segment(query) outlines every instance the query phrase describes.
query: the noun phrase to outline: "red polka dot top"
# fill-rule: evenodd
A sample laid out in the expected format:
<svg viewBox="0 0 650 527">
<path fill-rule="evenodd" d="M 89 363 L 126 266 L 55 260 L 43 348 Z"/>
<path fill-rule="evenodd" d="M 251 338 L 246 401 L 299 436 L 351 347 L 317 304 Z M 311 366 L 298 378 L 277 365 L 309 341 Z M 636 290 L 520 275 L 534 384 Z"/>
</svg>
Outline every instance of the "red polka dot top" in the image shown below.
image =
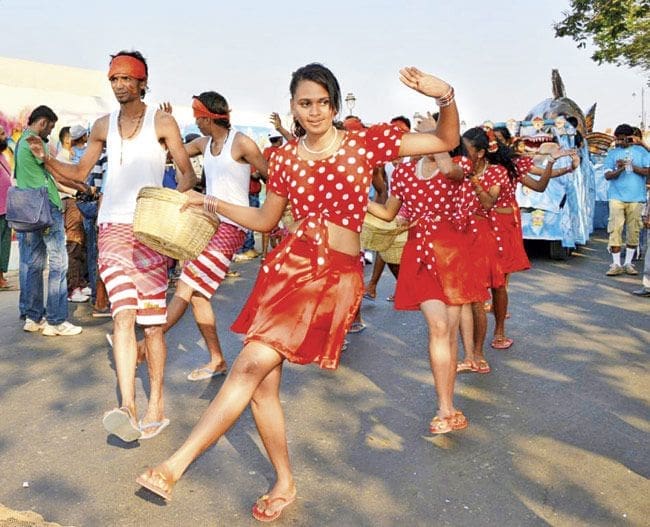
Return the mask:
<svg viewBox="0 0 650 527">
<path fill-rule="evenodd" d="M 359 131 L 347 131 L 336 153 L 324 160 L 304 160 L 298 156 L 298 138 L 281 147 L 271 158 L 268 169 L 268 190 L 288 199 L 295 219 L 299 220 L 308 216 L 323 217 L 334 224 L 360 233 L 366 210 L 373 169 L 397 158 L 403 132 L 400 128 L 386 124 L 381 124 Z"/>
</svg>

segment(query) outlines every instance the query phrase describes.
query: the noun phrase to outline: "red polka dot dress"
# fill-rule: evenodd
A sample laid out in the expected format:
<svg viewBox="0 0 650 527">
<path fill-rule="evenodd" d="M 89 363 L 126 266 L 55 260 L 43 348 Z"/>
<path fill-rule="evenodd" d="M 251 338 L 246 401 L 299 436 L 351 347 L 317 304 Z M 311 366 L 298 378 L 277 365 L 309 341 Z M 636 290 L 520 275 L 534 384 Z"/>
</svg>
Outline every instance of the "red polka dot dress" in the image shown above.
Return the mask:
<svg viewBox="0 0 650 527">
<path fill-rule="evenodd" d="M 412 310 L 419 309 L 422 302 L 429 300 L 439 300 L 450 306 L 480 301 L 486 297 L 486 289 L 473 279 L 473 263 L 469 255 L 469 237 L 466 230 L 461 228 L 460 208 L 458 203 L 462 182 L 449 180 L 437 169 L 429 180 L 418 177 L 419 163 L 410 162 L 401 164 L 393 174 L 392 193 L 409 211 L 410 222 L 417 222 L 409 229 L 409 237 L 403 251 L 395 296 L 395 309 Z"/>
<path fill-rule="evenodd" d="M 320 160 L 305 160 L 298 156 L 298 140 L 291 141 L 278 150 L 269 163 L 267 191 L 288 199 L 297 227 L 295 233 L 291 234 L 266 257 L 248 301 L 232 327 L 233 331 L 246 334 L 246 342 L 262 342 L 285 356 L 289 361 L 302 364 L 316 362 L 323 368 L 333 369 L 337 367 L 344 338 L 359 306 L 363 291 L 363 270 L 360 257 L 347 255 L 329 248 L 327 222 L 332 223 L 360 234 L 366 210 L 373 169 L 397 157 L 403 131 L 390 125 L 377 125 L 360 131 L 347 131 L 337 151 L 330 157 Z"/>
<path fill-rule="evenodd" d="M 467 219 L 467 229 L 471 237 L 470 248 L 470 254 L 476 263 L 477 279 L 483 282 L 483 287 L 490 288 L 497 288 L 505 285 L 505 274 L 501 265 L 500 255 L 503 250 L 501 231 L 498 226 L 493 229 L 491 217 L 480 202 L 472 183 L 467 178 L 463 183 L 459 205 L 462 212 L 461 217 Z M 482 187 L 487 191 L 492 187 L 498 185 L 502 188 L 508 183 L 507 169 L 499 165 L 488 165 L 483 174 L 478 177 Z"/>
<path fill-rule="evenodd" d="M 501 265 L 504 273 L 511 273 L 529 269 L 531 265 L 524 248 L 520 214 L 516 199 L 516 191 L 517 183 L 522 181 L 525 175 L 529 172 L 533 162 L 531 157 L 518 157 L 514 161 L 518 176 L 515 180 L 508 179 L 502 186 L 495 206 L 490 213 L 490 217 L 493 228 L 497 228 L 502 240 Z M 503 211 L 503 209 L 510 209 L 510 213 Z"/>
</svg>

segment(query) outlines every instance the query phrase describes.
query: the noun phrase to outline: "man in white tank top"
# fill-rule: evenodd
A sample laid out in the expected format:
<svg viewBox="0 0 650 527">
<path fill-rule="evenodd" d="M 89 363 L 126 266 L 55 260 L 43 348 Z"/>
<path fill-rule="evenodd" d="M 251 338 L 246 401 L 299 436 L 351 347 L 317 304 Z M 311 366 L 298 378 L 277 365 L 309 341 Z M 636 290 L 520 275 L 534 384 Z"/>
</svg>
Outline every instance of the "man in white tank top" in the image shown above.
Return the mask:
<svg viewBox="0 0 650 527">
<path fill-rule="evenodd" d="M 267 164 L 257 144 L 249 137 L 232 129 L 230 123 L 230 112 L 227 101 L 220 94 L 210 91 L 194 97 L 192 106 L 197 126 L 203 135 L 185 145 L 186 152 L 192 157 L 202 155 L 206 181 L 206 193 L 228 202 L 248 206 L 248 199 L 251 165 L 266 178 Z M 216 318 L 210 301 L 228 270 L 234 254 L 244 243 L 246 230 L 225 217 L 220 217 L 221 223 L 214 236 L 200 255 L 194 260 L 186 261 L 174 295 L 169 304 L 167 321 L 163 328 L 165 332 L 175 325 L 191 303 L 197 325 L 206 343 L 210 356 L 209 361 L 190 372 L 187 378 L 191 381 L 202 381 L 226 373 L 227 366 L 221 348 L 216 329 Z M 141 340 L 138 344 L 140 356 L 144 353 L 147 343 Z"/>
<path fill-rule="evenodd" d="M 34 154 L 43 159 L 46 167 L 55 176 L 84 181 L 106 147 L 108 160 L 103 190 L 103 198 L 98 217 L 99 232 L 99 269 L 109 294 L 114 325 L 112 342 L 122 406 L 106 413 L 103 420 L 105 428 L 125 441 L 152 438 L 170 423 L 164 414 L 163 393 L 163 378 L 166 355 L 166 346 L 162 327 L 166 319 L 165 295 L 167 282 L 165 258 L 134 239 L 132 226 L 137 192 L 144 186 L 162 186 L 166 146 L 178 168 L 178 191 L 191 189 L 196 179 L 189 158 L 184 148 L 178 125 L 171 115 L 147 106 L 142 100 L 147 88 L 148 70 L 146 60 L 139 52 L 121 51 L 112 57 L 108 75 L 115 96 L 120 105 L 119 111 L 99 118 L 92 126 L 86 151 L 77 165 L 66 165 L 49 157 L 40 144 L 29 142 Z M 135 401 L 135 378 L 137 355 L 135 328 L 136 322 L 144 326 L 150 377 L 150 395 L 147 411 L 138 422 Z"/>
</svg>

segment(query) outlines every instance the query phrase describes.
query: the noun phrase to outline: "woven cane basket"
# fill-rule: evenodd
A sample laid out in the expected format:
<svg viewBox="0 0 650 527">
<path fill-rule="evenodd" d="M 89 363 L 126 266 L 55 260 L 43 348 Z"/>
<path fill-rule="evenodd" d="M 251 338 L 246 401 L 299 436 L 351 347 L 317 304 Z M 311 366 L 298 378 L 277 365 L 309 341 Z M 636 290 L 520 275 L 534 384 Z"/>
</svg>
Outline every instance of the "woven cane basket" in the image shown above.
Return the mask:
<svg viewBox="0 0 650 527">
<path fill-rule="evenodd" d="M 408 239 L 408 231 L 403 231 L 403 232 L 395 236 L 394 240 L 390 247 L 385 250 L 379 252 L 380 256 L 386 263 L 395 264 L 399 264 L 401 259 L 402 253 L 405 245 Z"/>
<path fill-rule="evenodd" d="M 365 217 L 362 227 L 361 236 L 361 245 L 363 249 L 369 250 L 382 251 L 386 250 L 392 245 L 395 238 L 401 231 L 397 228 L 397 224 L 395 220 L 387 222 L 376 217 L 368 213 Z"/>
<path fill-rule="evenodd" d="M 171 189 L 155 187 L 143 187 L 138 194 L 133 228 L 135 237 L 144 244 L 160 253 L 178 260 L 194 259 L 200 254 L 213 236 L 218 226 L 218 219 L 209 217 L 201 211 L 191 208 L 181 212 L 180 209 L 187 199 L 182 193 Z"/>
</svg>

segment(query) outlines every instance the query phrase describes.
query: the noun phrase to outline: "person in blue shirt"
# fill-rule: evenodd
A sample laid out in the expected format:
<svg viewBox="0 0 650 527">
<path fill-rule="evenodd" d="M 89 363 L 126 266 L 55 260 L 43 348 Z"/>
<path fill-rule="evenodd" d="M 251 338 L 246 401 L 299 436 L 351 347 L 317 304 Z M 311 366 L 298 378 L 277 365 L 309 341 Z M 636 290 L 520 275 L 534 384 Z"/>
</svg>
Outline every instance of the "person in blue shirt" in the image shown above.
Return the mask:
<svg viewBox="0 0 650 527">
<path fill-rule="evenodd" d="M 639 235 L 642 223 L 642 212 L 646 199 L 646 179 L 650 173 L 650 155 L 646 149 L 634 142 L 634 129 L 629 124 L 621 124 L 616 128 L 614 133 L 616 140 L 615 148 L 609 151 L 605 160 L 605 178 L 608 182 L 608 192 L 609 212 L 608 231 L 609 235 L 608 246 L 614 260 L 606 273 L 607 277 L 624 274 L 635 275 L 639 274 L 631 261 L 639 244 Z M 622 235 L 624 226 L 626 233 L 625 245 L 626 243 L 625 260 L 621 262 Z"/>
</svg>

